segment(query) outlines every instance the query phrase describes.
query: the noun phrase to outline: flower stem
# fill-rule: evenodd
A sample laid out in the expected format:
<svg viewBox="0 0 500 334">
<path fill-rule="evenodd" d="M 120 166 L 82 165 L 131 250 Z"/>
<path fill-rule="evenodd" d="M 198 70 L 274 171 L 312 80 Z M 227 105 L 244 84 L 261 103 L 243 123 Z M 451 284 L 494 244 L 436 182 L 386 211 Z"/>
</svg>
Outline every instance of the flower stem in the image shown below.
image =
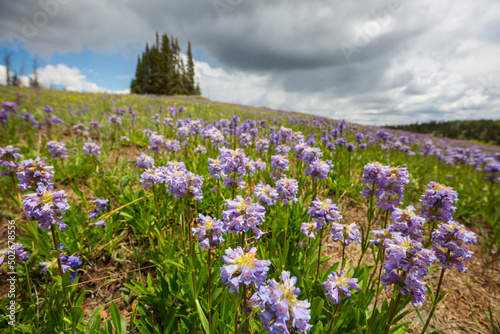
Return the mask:
<svg viewBox="0 0 500 334">
<path fill-rule="evenodd" d="M 328 332 L 328 334 L 330 334 L 333 327 L 334 320 L 337 313 L 340 308 L 340 301 L 336 306 L 334 310 L 334 313 L 332 315 L 332 320 L 331 320 Z"/>
<path fill-rule="evenodd" d="M 388 322 L 387 322 L 384 334 L 388 334 L 389 331 L 392 323 L 392 321 L 397 311 L 398 306 L 402 296 L 401 290 L 400 289 L 394 306 L 394 307 L 392 311 Z"/>
<path fill-rule="evenodd" d="M 380 266 L 379 271 L 377 283 L 376 296 L 376 300 L 374 305 L 373 310 L 370 321 L 367 331 L 368 334 L 373 322 L 376 309 L 379 297 L 379 293 L 381 276 L 382 267 L 383 267 L 384 258 L 382 258 L 382 262 Z M 379 257 L 383 254 L 379 253 Z"/>
<path fill-rule="evenodd" d="M 320 240 L 318 252 L 317 271 L 316 269 L 315 283 L 313 291 L 313 294 L 316 289 L 318 280 L 320 265 L 321 252 L 321 248 L 323 233 L 323 228 L 321 228 L 320 233 Z"/>
<path fill-rule="evenodd" d="M 54 224 L 51 224 L 52 240 L 53 238 L 54 247 L 55 253 L 56 251 L 57 260 L 59 271 L 62 280 L 63 274 L 63 272 L 60 257 L 60 247 L 57 242 L 56 232 L 55 231 Z"/>
<path fill-rule="evenodd" d="M 437 290 L 436 288 L 436 293 L 434 299 L 433 305 L 430 313 L 425 324 L 423 330 L 422 328 L 421 334 L 425 333 L 430 323 L 432 317 L 436 309 L 439 295 L 443 279 L 445 272 L 445 268 L 442 268 L 442 269 L 438 283 Z"/>
<path fill-rule="evenodd" d="M 211 247 L 210 245 L 208 252 L 207 258 L 208 272 L 208 312 L 209 330 L 209 334 L 213 333 L 212 332 L 212 328 L 211 307 L 212 302 L 211 297 Z"/>
<path fill-rule="evenodd" d="M 157 216 L 160 233 L 160 235 L 163 235 L 162 231 L 162 227 L 160 219 L 160 213 L 157 198 L 156 192 L 155 188 L 156 188 L 155 184 L 153 182 L 153 188 L 152 186 L 153 191 L 155 206 L 156 206 Z"/>
<path fill-rule="evenodd" d="M 189 200 L 186 201 L 187 207 L 187 215 L 186 213 L 188 232 L 188 239 L 190 251 L 190 255 L 192 264 L 191 270 L 194 295 L 197 296 L 196 291 L 195 270 L 195 263 L 194 259 L 193 246 L 191 230 L 191 222 L 190 209 Z"/>
</svg>

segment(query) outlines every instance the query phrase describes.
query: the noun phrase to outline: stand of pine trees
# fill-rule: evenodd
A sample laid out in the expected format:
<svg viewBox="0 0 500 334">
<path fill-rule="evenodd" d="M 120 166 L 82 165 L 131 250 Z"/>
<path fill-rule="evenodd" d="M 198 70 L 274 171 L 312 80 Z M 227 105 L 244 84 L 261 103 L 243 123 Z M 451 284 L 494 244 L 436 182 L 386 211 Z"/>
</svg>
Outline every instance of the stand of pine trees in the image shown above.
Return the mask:
<svg viewBox="0 0 500 334">
<path fill-rule="evenodd" d="M 144 53 L 138 59 L 135 76 L 132 80 L 131 85 L 131 92 L 137 94 L 176 95 L 201 95 L 200 89 L 194 78 L 195 74 L 190 42 L 188 42 L 187 59 L 186 65 L 181 57 L 181 50 L 177 38 L 170 38 L 165 34 L 161 36 L 161 42 L 158 33 L 156 33 L 156 44 L 150 47 L 147 43 Z"/>
</svg>

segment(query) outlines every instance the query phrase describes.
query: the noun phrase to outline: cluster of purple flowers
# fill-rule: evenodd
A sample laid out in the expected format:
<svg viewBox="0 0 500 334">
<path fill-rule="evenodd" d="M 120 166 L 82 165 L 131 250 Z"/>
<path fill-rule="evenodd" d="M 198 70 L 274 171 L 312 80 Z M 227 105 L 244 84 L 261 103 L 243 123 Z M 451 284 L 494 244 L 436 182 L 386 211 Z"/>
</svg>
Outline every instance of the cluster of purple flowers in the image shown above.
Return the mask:
<svg viewBox="0 0 500 334">
<path fill-rule="evenodd" d="M 148 146 L 148 150 L 158 155 L 158 154 L 162 152 L 163 148 L 164 141 L 164 137 L 161 135 L 156 134 L 158 133 L 151 133 L 151 135 L 149 137 L 150 146 Z"/>
<path fill-rule="evenodd" d="M 193 235 L 198 235 L 199 242 L 201 247 L 205 250 L 209 250 L 212 245 L 216 244 L 220 244 L 224 242 L 223 233 L 225 232 L 223 223 L 221 220 L 217 220 L 209 216 L 205 216 L 199 213 L 197 220 L 200 225 L 192 228 Z"/>
<path fill-rule="evenodd" d="M 432 233 L 433 247 L 441 266 L 452 271 L 454 264 L 458 272 L 465 272 L 467 268 L 465 266 L 465 261 L 471 258 L 473 253 L 466 246 L 477 242 L 477 238 L 474 233 L 465 229 L 464 225 L 451 221 L 449 222 L 440 224 L 436 230 Z"/>
<path fill-rule="evenodd" d="M 410 205 L 404 210 L 397 208 L 392 212 L 392 219 L 394 223 L 389 225 L 388 229 L 393 232 L 400 232 L 404 236 L 409 236 L 415 240 L 421 241 L 422 235 L 422 229 L 425 223 L 425 218 L 418 216 L 415 212 L 415 208 Z"/>
<path fill-rule="evenodd" d="M 424 218 L 437 220 L 440 221 L 447 221 L 452 220 L 452 214 L 456 211 L 454 206 L 458 200 L 458 193 L 451 188 L 431 181 L 421 198 L 420 203 L 422 207 L 421 214 Z"/>
<path fill-rule="evenodd" d="M 242 179 L 246 174 L 246 167 L 250 161 L 241 148 L 237 148 L 233 150 L 224 147 L 219 149 L 220 159 L 222 166 L 222 175 L 224 178 L 223 184 L 226 186 L 238 186 L 243 189 L 245 183 Z"/>
<path fill-rule="evenodd" d="M 97 205 L 97 207 L 92 210 L 88 215 L 87 219 L 90 220 L 97 218 L 99 216 L 99 212 L 104 211 L 106 210 L 109 205 L 109 199 L 104 199 L 98 198 L 94 201 Z M 94 222 L 89 224 L 89 225 L 94 226 L 106 226 L 105 221 L 106 220 L 101 220 Z"/>
<path fill-rule="evenodd" d="M 313 218 L 320 218 L 324 220 L 326 225 L 327 222 L 339 222 L 343 218 L 339 211 L 338 206 L 332 203 L 330 199 L 327 199 L 323 201 L 317 197 L 311 204 L 313 206 L 309 207 L 307 213 Z"/>
<path fill-rule="evenodd" d="M 63 273 L 69 270 L 70 272 L 70 281 L 73 282 L 78 272 L 78 268 L 82 263 L 79 257 L 79 253 L 73 256 L 68 256 L 61 253 L 59 256 Z M 46 274 L 49 269 L 56 268 L 58 264 L 57 263 L 57 258 L 55 258 L 49 262 L 40 262 L 38 266 L 43 267 L 41 271 L 42 274 Z M 60 247 L 60 251 L 66 249 L 61 242 Z"/>
<path fill-rule="evenodd" d="M 397 206 L 401 205 L 404 194 L 404 188 L 409 182 L 409 174 L 406 168 L 399 167 L 383 166 L 377 162 L 367 164 L 364 168 L 364 172 L 362 178 L 362 182 L 366 185 L 361 193 L 361 194 L 367 198 L 374 196 L 377 198 L 376 205 L 382 209 L 392 212 L 395 208 Z"/>
<path fill-rule="evenodd" d="M 260 182 L 260 183 L 255 186 L 254 197 L 256 197 L 262 205 L 265 205 L 270 206 L 275 205 L 279 195 L 277 191 L 274 188 L 267 184 L 263 181 Z"/>
<path fill-rule="evenodd" d="M 165 176 L 161 169 L 160 169 L 153 166 L 151 168 L 147 168 L 141 175 L 141 179 L 140 180 L 144 187 L 147 188 L 152 188 L 154 184 L 155 185 L 162 184 L 165 180 Z"/>
<path fill-rule="evenodd" d="M 100 146 L 96 143 L 92 141 L 85 143 L 83 149 L 85 154 L 88 155 L 94 156 L 98 156 L 101 154 L 101 150 Z"/>
<path fill-rule="evenodd" d="M 257 203 L 253 203 L 251 198 L 249 197 L 245 199 L 238 195 L 234 200 L 227 199 L 225 204 L 227 209 L 223 211 L 223 219 L 225 223 L 225 230 L 230 233 L 234 234 L 241 233 L 245 233 L 252 229 L 257 239 L 258 239 L 264 234 L 257 226 L 263 223 L 265 219 L 265 208 L 261 205 Z"/>
<path fill-rule="evenodd" d="M 222 162 L 218 159 L 216 159 L 208 158 L 209 165 L 208 166 L 209 175 L 215 179 L 219 180 L 223 174 L 223 167 Z"/>
<path fill-rule="evenodd" d="M 150 168 L 154 166 L 155 162 L 154 158 L 151 157 L 142 152 L 140 156 L 136 158 L 137 168 L 137 169 L 146 168 Z"/>
<path fill-rule="evenodd" d="M 298 182 L 296 179 L 292 179 L 284 177 L 276 182 L 276 190 L 279 194 L 278 199 L 282 200 L 283 204 L 288 205 L 290 201 L 298 202 L 296 197 L 298 190 Z"/>
<path fill-rule="evenodd" d="M 339 304 L 341 301 L 341 297 L 349 298 L 352 296 L 350 290 L 353 289 L 359 291 L 361 287 L 357 284 L 358 280 L 357 278 L 349 278 L 345 277 L 345 273 L 342 269 L 339 276 L 336 272 L 332 272 L 327 279 L 322 285 L 325 289 L 327 291 L 326 295 L 329 301 L 330 301 L 334 304 Z"/>
<path fill-rule="evenodd" d="M 166 140 L 165 143 L 165 147 L 167 151 L 177 152 L 180 151 L 180 142 L 177 140 Z M 183 146 L 185 143 L 189 143 L 187 142 L 183 142 Z"/>
<path fill-rule="evenodd" d="M 198 153 L 204 154 L 208 151 L 207 150 L 204 146 L 200 145 L 196 145 L 198 146 L 193 150 L 193 152 Z"/>
<path fill-rule="evenodd" d="M 59 191 L 54 191 L 52 186 L 47 186 L 39 184 L 37 192 L 29 194 L 22 200 L 22 205 L 25 213 L 29 220 L 38 221 L 38 227 L 44 229 L 49 229 L 52 224 L 57 224 L 62 231 L 68 226 L 62 222 L 62 216 L 70 206 L 66 201 L 67 196 L 63 190 Z"/>
<path fill-rule="evenodd" d="M 239 291 L 239 286 L 243 283 L 247 286 L 253 283 L 256 288 L 257 288 L 263 284 L 266 278 L 271 262 L 267 260 L 257 260 L 257 248 L 254 247 L 246 252 L 240 247 L 238 247 L 234 250 L 229 248 L 224 251 L 226 255 L 222 256 L 222 259 L 226 264 L 221 267 L 221 277 L 226 286 L 228 286 L 231 292 Z"/>
<path fill-rule="evenodd" d="M 353 242 L 357 244 L 361 243 L 361 234 L 358 226 L 354 223 L 348 224 L 350 225 L 345 225 L 337 223 L 333 223 L 332 226 L 331 237 L 334 242 L 338 242 L 339 241 L 343 242 L 346 246 Z"/>
<path fill-rule="evenodd" d="M 59 159 L 64 159 L 68 157 L 67 150 L 65 144 L 66 143 L 55 141 L 50 141 L 46 144 L 48 145 L 48 150 L 49 154 L 51 154 L 52 159 L 61 158 Z"/>
<path fill-rule="evenodd" d="M 0 147 L 0 166 L 6 169 L 6 171 L 0 172 L 0 176 L 13 174 L 17 172 L 18 165 L 20 164 L 15 161 L 22 159 L 22 155 L 18 153 L 20 150 L 19 148 L 15 148 L 11 145 L 4 147 Z"/>
<path fill-rule="evenodd" d="M 47 158 L 42 159 L 38 156 L 35 160 L 31 159 L 21 161 L 18 167 L 17 176 L 19 183 L 19 189 L 23 191 L 29 189 L 34 185 L 41 185 L 48 186 L 53 184 L 53 180 L 54 176 L 53 171 L 53 166 L 49 166 L 46 164 Z"/>
<path fill-rule="evenodd" d="M 298 297 L 301 293 L 299 289 L 295 287 L 297 281 L 296 277 L 290 277 L 290 272 L 284 271 L 280 275 L 281 283 L 276 282 L 274 279 L 268 280 L 266 285 L 260 286 L 255 294 L 249 299 L 249 304 L 253 307 L 260 306 L 259 316 L 264 329 L 270 333 L 276 334 L 283 333 L 290 333 L 290 327 L 299 332 L 307 332 L 313 327 L 308 323 L 311 318 L 310 303 L 306 300 L 299 300 Z"/>
<path fill-rule="evenodd" d="M 328 174 L 331 173 L 333 166 L 331 160 L 324 161 L 319 159 L 315 159 L 310 163 L 308 167 L 305 171 L 305 175 L 311 176 L 312 177 L 314 181 L 318 181 L 319 179 L 324 180 L 325 180 Z"/>
<path fill-rule="evenodd" d="M 169 168 L 168 165 L 166 169 L 165 180 L 165 184 L 169 187 L 168 192 L 174 195 L 175 199 L 183 197 L 193 198 L 200 202 L 203 198 L 203 194 L 201 189 L 203 184 L 203 177 L 186 170 L 185 167 L 181 169 Z"/>
<path fill-rule="evenodd" d="M 0 251 L 0 267 L 4 262 L 6 258 L 14 262 L 17 257 L 18 262 L 19 261 L 24 262 L 28 260 L 30 255 L 25 249 L 24 251 L 24 247 L 22 244 L 18 243 L 14 243 L 9 245 L 10 246 L 5 248 L 1 250 Z M 5 263 L 9 264 L 10 263 L 6 262 Z"/>
<path fill-rule="evenodd" d="M 256 152 L 261 153 L 267 153 L 269 149 L 270 144 L 268 139 L 266 138 L 262 138 L 258 140 L 257 139 L 255 150 L 256 148 Z"/>
<path fill-rule="evenodd" d="M 112 123 L 120 125 L 122 124 L 121 118 L 117 115 L 115 114 L 111 114 L 107 116 L 108 120 L 108 121 L 111 125 Z"/>
<path fill-rule="evenodd" d="M 404 295 L 411 295 L 412 302 L 415 307 L 424 303 L 426 296 L 426 291 L 425 284 L 421 279 L 428 275 L 428 269 L 437 259 L 434 251 L 423 248 L 420 242 L 412 240 L 410 236 L 402 236 L 395 233 L 393 239 L 385 239 L 386 250 L 385 261 L 383 265 L 385 272 L 381 281 L 384 286 L 388 286 L 393 284 L 401 287 L 401 293 Z"/>
</svg>

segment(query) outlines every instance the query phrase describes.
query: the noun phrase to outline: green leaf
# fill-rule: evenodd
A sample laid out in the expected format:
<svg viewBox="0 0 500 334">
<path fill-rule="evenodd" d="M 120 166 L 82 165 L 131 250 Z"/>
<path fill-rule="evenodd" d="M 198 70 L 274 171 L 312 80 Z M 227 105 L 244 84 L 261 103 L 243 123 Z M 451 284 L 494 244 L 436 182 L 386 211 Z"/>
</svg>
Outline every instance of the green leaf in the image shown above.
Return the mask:
<svg viewBox="0 0 500 334">
<path fill-rule="evenodd" d="M 200 304 L 197 298 L 195 301 L 197 309 L 198 314 L 203 328 L 206 333 L 210 333 L 208 321 Z"/>
<path fill-rule="evenodd" d="M 114 327 L 117 334 L 125 334 L 126 332 L 126 321 L 124 324 L 124 322 L 119 313 L 119 311 L 115 303 L 113 301 L 110 306 L 111 319 Z"/>
</svg>

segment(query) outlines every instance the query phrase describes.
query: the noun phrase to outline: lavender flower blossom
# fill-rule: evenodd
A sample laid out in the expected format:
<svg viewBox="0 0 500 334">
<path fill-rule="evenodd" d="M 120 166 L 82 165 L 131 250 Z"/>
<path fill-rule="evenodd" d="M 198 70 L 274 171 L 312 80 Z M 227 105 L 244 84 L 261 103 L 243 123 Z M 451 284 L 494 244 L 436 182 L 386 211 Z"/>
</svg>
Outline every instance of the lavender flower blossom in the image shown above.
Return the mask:
<svg viewBox="0 0 500 334">
<path fill-rule="evenodd" d="M 422 305 L 426 298 L 425 294 L 426 292 L 425 283 L 420 280 L 428 274 L 428 269 L 437 259 L 434 251 L 423 248 L 420 242 L 412 240 L 409 236 L 404 237 L 397 235 L 392 240 L 386 239 L 386 254 L 383 266 L 385 273 L 382 277 L 381 283 L 386 287 L 392 284 L 400 285 L 402 295 L 411 295 L 413 306 Z"/>
<path fill-rule="evenodd" d="M 193 151 L 193 152 L 198 153 L 204 154 L 208 151 L 207 150 L 204 146 L 198 145 L 197 146 Z"/>
<path fill-rule="evenodd" d="M 252 229 L 255 235 L 257 240 L 264 234 L 257 226 L 262 224 L 265 219 L 265 208 L 261 205 L 257 203 L 253 203 L 250 197 L 244 199 L 240 196 L 238 196 L 233 200 L 227 199 L 225 204 L 227 209 L 223 211 L 223 219 L 225 222 L 225 230 L 230 233 L 234 234 L 241 233 L 245 233 Z"/>
<path fill-rule="evenodd" d="M 283 282 L 278 284 L 274 279 L 268 280 L 267 285 L 261 286 L 248 302 L 252 307 L 260 306 L 260 311 L 259 316 L 265 330 L 272 334 L 290 333 L 288 328 L 293 327 L 296 331 L 304 333 L 309 331 L 312 327 L 308 322 L 311 320 L 310 311 L 311 304 L 306 300 L 304 301 L 297 299 L 301 292 L 295 285 L 297 281 L 296 277 L 290 277 L 290 272 L 282 271 L 280 278 Z"/>
<path fill-rule="evenodd" d="M 137 165 L 137 169 L 146 168 L 150 168 L 154 166 L 155 162 L 154 158 L 151 157 L 142 152 L 140 156 L 136 158 Z"/>
<path fill-rule="evenodd" d="M 98 217 L 99 213 L 99 212 L 104 211 L 109 207 L 109 199 L 104 199 L 98 198 L 94 201 L 97 205 L 97 207 L 89 213 L 87 219 L 90 220 L 91 220 Z"/>
<path fill-rule="evenodd" d="M 290 201 L 298 202 L 296 201 L 298 200 L 296 196 L 298 191 L 298 181 L 295 179 L 291 179 L 284 177 L 282 178 L 276 182 L 276 190 L 277 190 L 279 194 L 278 198 L 282 200 L 284 204 L 288 205 Z"/>
<path fill-rule="evenodd" d="M 387 227 L 391 231 L 401 232 L 402 236 L 410 236 L 414 239 L 420 241 L 423 235 L 421 230 L 425 222 L 425 218 L 416 215 L 414 207 L 410 205 L 404 210 L 397 208 L 393 211 L 392 215 L 392 219 L 395 223 Z"/>
<path fill-rule="evenodd" d="M 357 244 L 361 243 L 361 234 L 358 227 L 354 222 L 349 225 L 345 225 L 337 223 L 333 223 L 332 228 L 331 237 L 334 242 L 343 241 L 347 247 L 351 241 Z"/>
<path fill-rule="evenodd" d="M 155 185 L 161 184 L 165 182 L 165 173 L 160 170 L 160 169 L 153 166 L 152 167 L 147 169 L 141 174 L 141 178 L 140 182 L 143 184 L 144 188 L 152 188 L 154 184 Z"/>
<path fill-rule="evenodd" d="M 454 206 L 458 200 L 458 193 L 451 188 L 431 181 L 424 193 L 420 202 L 422 206 L 422 217 L 429 219 L 434 219 L 440 221 L 447 221 L 452 220 L 452 213 L 454 213 L 456 208 Z"/>
<path fill-rule="evenodd" d="M 225 231 L 224 230 L 223 222 L 221 220 L 217 220 L 209 216 L 205 216 L 199 213 L 199 217 L 197 220 L 201 226 L 192 228 L 193 235 L 198 235 L 199 242 L 201 247 L 205 250 L 209 250 L 212 245 L 217 244 L 221 244 L 225 240 L 222 235 Z"/>
<path fill-rule="evenodd" d="M 309 207 L 307 213 L 313 218 L 322 218 L 327 222 L 339 222 L 343 218 L 339 211 L 339 210 L 336 204 L 332 204 L 331 200 L 329 199 L 322 201 L 317 197 L 311 204 L 313 206 Z"/>
<path fill-rule="evenodd" d="M 466 246 L 477 242 L 477 236 L 472 232 L 466 230 L 464 225 L 451 221 L 447 223 L 441 223 L 436 230 L 432 233 L 433 249 L 436 253 L 436 255 L 440 262 L 441 267 L 452 270 L 454 264 L 458 272 L 465 272 L 467 268 L 465 266 L 465 261 L 471 258 L 473 253 Z M 442 249 L 446 251 L 445 253 Z"/>
<path fill-rule="evenodd" d="M 52 141 L 47 142 L 48 147 L 48 151 L 51 155 L 53 160 L 59 157 L 60 159 L 64 159 L 68 157 L 67 150 L 65 144 L 62 142 Z"/>
<path fill-rule="evenodd" d="M 318 181 L 319 179 L 324 180 L 326 179 L 328 174 L 331 173 L 333 165 L 331 161 L 332 160 L 325 161 L 318 159 L 314 159 L 316 160 L 313 160 L 305 171 L 304 174 L 308 176 L 312 176 L 312 177 L 314 181 Z"/>
<path fill-rule="evenodd" d="M 337 273 L 333 272 L 328 276 L 328 278 L 322 285 L 325 289 L 327 291 L 326 295 L 329 301 L 330 301 L 334 304 L 339 304 L 341 301 L 341 297 L 349 298 L 351 297 L 351 293 L 349 289 L 360 290 L 360 286 L 357 284 L 358 280 L 357 278 L 345 278 L 345 273 L 342 269 L 339 276 Z"/>
<path fill-rule="evenodd" d="M 272 187 L 271 186 L 266 184 L 265 181 L 261 181 L 260 183 L 255 186 L 254 197 L 256 197 L 261 205 L 265 205 L 270 206 L 275 205 L 279 195 L 277 191 Z"/>
<path fill-rule="evenodd" d="M 37 185 L 41 184 L 47 186 L 52 185 L 54 176 L 53 171 L 53 166 L 49 166 L 46 164 L 47 158 L 42 159 L 38 156 L 35 160 L 31 159 L 21 161 L 18 167 L 17 176 L 19 183 L 19 189 L 23 191 L 30 189 L 33 185 Z"/>
<path fill-rule="evenodd" d="M 202 201 L 203 195 L 201 188 L 203 184 L 203 177 L 195 174 L 186 170 L 176 170 L 174 171 L 167 171 L 165 178 L 165 182 L 169 188 L 168 191 L 171 195 L 172 193 L 176 199 L 183 197 L 193 198 L 200 202 Z"/>
<path fill-rule="evenodd" d="M 18 153 L 20 150 L 19 148 L 15 148 L 11 145 L 4 147 L 0 147 L 0 166 L 6 168 L 8 171 L 0 172 L 0 176 L 13 174 L 16 173 L 17 169 L 20 164 L 15 161 L 22 159 L 22 155 Z"/>
<path fill-rule="evenodd" d="M 90 142 L 85 143 L 83 148 L 84 152 L 86 155 L 99 156 L 101 153 L 101 149 L 99 145 L 94 142 L 90 141 Z"/>
<path fill-rule="evenodd" d="M 67 196 L 63 190 L 59 191 L 54 191 L 52 186 L 39 185 L 37 191 L 37 192 L 29 194 L 22 200 L 22 205 L 27 218 L 32 221 L 38 221 L 38 227 L 44 229 L 49 229 L 52 224 L 57 224 L 62 231 L 68 226 L 61 221 L 63 215 L 70 206 L 66 201 Z"/>
<path fill-rule="evenodd" d="M 0 251 L 0 267 L 4 262 L 5 260 L 6 259 L 13 261 L 17 258 L 18 261 L 24 262 L 28 260 L 30 255 L 28 252 L 24 250 L 24 246 L 22 244 L 18 243 L 15 243 L 11 244 L 7 247 L 1 250 Z M 5 262 L 7 264 L 9 264 L 9 262 Z"/>
<path fill-rule="evenodd" d="M 257 248 L 253 247 L 245 253 L 241 247 L 238 247 L 234 250 L 230 248 L 224 250 L 226 255 L 222 256 L 222 259 L 226 264 L 221 267 L 221 277 L 226 286 L 228 286 L 231 292 L 239 292 L 239 285 L 243 283 L 247 286 L 253 283 L 256 288 L 262 285 L 266 278 L 271 262 L 267 260 L 260 260 L 256 259 L 257 255 Z"/>
<path fill-rule="evenodd" d="M 208 164 L 209 175 L 215 179 L 217 179 L 217 180 L 221 178 L 221 176 L 224 176 L 223 171 L 223 167 L 222 162 L 218 159 L 214 159 L 208 158 L 209 166 Z"/>
</svg>

